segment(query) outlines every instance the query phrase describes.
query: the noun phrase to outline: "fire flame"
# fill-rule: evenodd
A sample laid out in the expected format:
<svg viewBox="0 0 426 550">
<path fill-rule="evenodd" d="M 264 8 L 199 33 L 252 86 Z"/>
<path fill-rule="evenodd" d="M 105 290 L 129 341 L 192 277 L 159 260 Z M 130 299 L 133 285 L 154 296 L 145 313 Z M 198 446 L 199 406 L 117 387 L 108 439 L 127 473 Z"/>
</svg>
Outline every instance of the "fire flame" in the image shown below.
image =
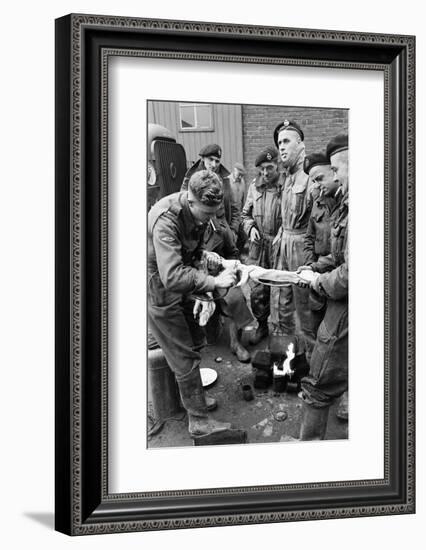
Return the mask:
<svg viewBox="0 0 426 550">
<path fill-rule="evenodd" d="M 289 343 L 286 354 L 286 358 L 284 361 L 282 366 L 279 365 L 279 363 L 274 362 L 273 366 L 273 370 L 274 376 L 283 376 L 287 375 L 291 377 L 294 372 L 290 367 L 290 363 L 295 356 L 294 349 L 294 343 Z"/>
<path fill-rule="evenodd" d="M 287 349 L 287 356 L 285 360 L 284 361 L 283 367 L 284 373 L 289 375 L 290 377 L 294 372 L 290 366 L 290 362 L 294 359 L 295 355 L 294 350 L 294 344 L 290 343 Z"/>
</svg>

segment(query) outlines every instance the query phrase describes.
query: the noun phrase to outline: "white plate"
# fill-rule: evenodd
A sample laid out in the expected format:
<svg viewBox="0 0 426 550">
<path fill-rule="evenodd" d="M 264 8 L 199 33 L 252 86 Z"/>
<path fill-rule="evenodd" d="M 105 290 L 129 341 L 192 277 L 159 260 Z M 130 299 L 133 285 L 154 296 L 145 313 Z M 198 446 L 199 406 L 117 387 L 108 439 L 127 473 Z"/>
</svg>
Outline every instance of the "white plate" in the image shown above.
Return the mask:
<svg viewBox="0 0 426 550">
<path fill-rule="evenodd" d="M 203 387 L 207 387 L 213 384 L 216 380 L 218 375 L 216 371 L 214 369 L 208 368 L 200 368 L 200 371 L 202 382 Z"/>
</svg>

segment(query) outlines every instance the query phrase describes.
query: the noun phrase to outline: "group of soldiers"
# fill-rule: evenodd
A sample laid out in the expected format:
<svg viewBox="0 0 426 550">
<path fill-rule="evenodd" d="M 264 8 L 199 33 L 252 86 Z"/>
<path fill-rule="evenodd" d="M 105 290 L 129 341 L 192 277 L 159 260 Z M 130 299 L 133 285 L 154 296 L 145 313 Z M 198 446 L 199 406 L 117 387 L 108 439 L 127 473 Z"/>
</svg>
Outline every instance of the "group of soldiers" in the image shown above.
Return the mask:
<svg viewBox="0 0 426 550">
<path fill-rule="evenodd" d="M 205 327 L 217 314 L 228 318 L 230 348 L 240 361 L 250 361 L 250 353 L 241 343 L 241 330 L 252 326 L 250 344 L 257 344 L 267 338 L 270 347 L 286 349 L 291 345 L 297 355 L 304 354 L 310 366 L 309 375 L 301 380 L 302 418 L 300 432 L 300 440 L 321 439 L 325 436 L 330 405 L 340 398 L 340 416 L 347 419 L 348 354 L 348 135 L 340 134 L 329 140 L 325 151 L 306 154 L 303 131 L 295 121 L 285 120 L 274 129 L 273 144 L 260 151 L 255 160 L 258 176 L 246 188 L 244 166 L 236 163 L 231 174 L 221 163 L 222 151 L 218 144 L 208 144 L 200 150 L 200 160 L 187 171 L 180 192 L 161 198 L 148 213 L 148 322 L 150 331 L 161 348 L 178 384 L 182 403 L 188 414 L 188 430 L 193 437 L 229 430 L 230 423 L 216 421 L 209 413 L 218 403 L 204 392 L 200 374 L 201 350 L 205 342 Z M 239 282 L 242 265 L 263 267 L 278 281 L 288 275 L 287 284 L 265 285 L 254 276 L 243 287 Z"/>
</svg>

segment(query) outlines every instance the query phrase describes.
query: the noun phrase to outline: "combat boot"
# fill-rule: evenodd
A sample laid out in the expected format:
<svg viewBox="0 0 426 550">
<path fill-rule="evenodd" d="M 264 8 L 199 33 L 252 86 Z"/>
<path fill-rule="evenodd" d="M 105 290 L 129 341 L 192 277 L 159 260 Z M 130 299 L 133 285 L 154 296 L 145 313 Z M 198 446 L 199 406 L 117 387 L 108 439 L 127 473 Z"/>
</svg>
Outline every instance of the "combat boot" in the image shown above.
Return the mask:
<svg viewBox="0 0 426 550">
<path fill-rule="evenodd" d="M 249 362 L 251 358 L 250 354 L 242 345 L 239 341 L 238 336 L 238 330 L 234 322 L 230 320 L 229 325 L 230 347 L 231 350 L 237 357 L 240 362 Z"/>
<path fill-rule="evenodd" d="M 266 337 L 268 336 L 268 328 L 267 324 L 263 322 L 259 322 L 258 326 L 256 330 L 250 337 L 249 343 L 252 345 L 256 345 Z"/>
<path fill-rule="evenodd" d="M 325 437 L 329 411 L 329 407 L 315 408 L 303 401 L 302 406 L 302 419 L 299 438 L 301 441 L 318 440 L 323 440 Z"/>
<path fill-rule="evenodd" d="M 191 436 L 207 435 L 219 432 L 225 431 L 231 428 L 231 424 L 214 420 L 209 415 L 209 407 L 215 408 L 216 402 L 213 398 L 206 399 L 203 388 L 198 365 L 187 374 L 179 378 L 177 381 L 181 397 L 182 403 L 188 414 L 189 423 L 188 428 Z"/>
</svg>

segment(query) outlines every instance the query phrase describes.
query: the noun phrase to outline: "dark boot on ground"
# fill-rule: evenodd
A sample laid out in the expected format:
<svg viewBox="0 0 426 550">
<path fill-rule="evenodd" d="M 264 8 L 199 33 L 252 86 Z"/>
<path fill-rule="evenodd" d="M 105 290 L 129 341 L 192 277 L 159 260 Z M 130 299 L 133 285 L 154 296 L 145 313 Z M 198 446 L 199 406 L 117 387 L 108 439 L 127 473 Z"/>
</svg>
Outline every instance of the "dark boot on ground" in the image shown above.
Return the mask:
<svg viewBox="0 0 426 550">
<path fill-rule="evenodd" d="M 230 320 L 229 325 L 230 346 L 231 350 L 237 357 L 240 362 L 249 362 L 251 358 L 250 354 L 242 345 L 239 340 L 238 335 L 238 330 L 234 322 Z"/>
<path fill-rule="evenodd" d="M 329 411 L 329 407 L 317 408 L 311 406 L 304 401 L 302 404 L 302 418 L 300 430 L 300 435 L 299 439 L 302 441 L 317 440 L 323 440 L 325 437 Z"/>
<path fill-rule="evenodd" d="M 336 411 L 336 417 L 343 421 L 348 421 L 348 391 L 344 392 L 340 399 L 340 401 Z"/>
<path fill-rule="evenodd" d="M 259 322 L 258 326 L 256 330 L 251 336 L 249 341 L 251 345 L 255 345 L 262 341 L 262 340 L 268 336 L 268 328 L 267 323 Z"/>
<path fill-rule="evenodd" d="M 214 420 L 209 415 L 209 409 L 204 392 L 198 365 L 191 372 L 177 380 L 181 397 L 182 403 L 188 414 L 189 423 L 188 428 L 191 436 L 206 435 L 224 431 L 231 428 L 231 424 Z M 210 407 L 214 404 L 215 400 L 212 398 L 208 399 Z"/>
</svg>

